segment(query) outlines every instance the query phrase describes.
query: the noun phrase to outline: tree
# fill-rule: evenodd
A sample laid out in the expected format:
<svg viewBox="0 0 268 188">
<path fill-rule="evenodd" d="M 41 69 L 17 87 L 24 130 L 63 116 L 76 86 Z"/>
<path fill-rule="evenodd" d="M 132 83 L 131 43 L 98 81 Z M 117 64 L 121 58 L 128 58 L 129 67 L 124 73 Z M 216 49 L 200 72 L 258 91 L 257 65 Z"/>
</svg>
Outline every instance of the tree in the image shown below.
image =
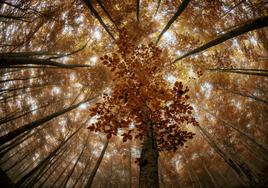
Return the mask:
<svg viewBox="0 0 268 188">
<path fill-rule="evenodd" d="M 185 54 L 180 57 L 176 58 L 172 63 L 173 64 L 182 59 L 189 56 L 200 52 L 205 50 L 209 48 L 217 45 L 227 40 L 235 37 L 250 31 L 264 27 L 266 27 L 268 22 L 268 16 L 264 16 L 253 20 L 251 20 L 226 33 L 219 36 L 215 39 L 193 50 Z"/>
<path fill-rule="evenodd" d="M 206 187 L 265 187 L 267 183 L 268 152 L 267 111 L 267 67 L 264 62 L 267 56 L 267 18 L 266 1 L 209 1 L 205 0 L 195 1 L 151 1 L 59 0 L 1 0 L 0 5 L 0 103 L 0 157 L 1 178 L 10 184 L 1 187 L 86 187 Z M 182 60 L 172 64 L 176 56 Z M 97 98 L 85 102 L 93 96 Z"/>
<path fill-rule="evenodd" d="M 197 122 L 191 114 L 193 109 L 190 105 L 185 102 L 190 98 L 185 94 L 189 91 L 188 87 L 184 89 L 181 82 L 176 82 L 174 86 L 168 86 L 162 78 L 163 73 L 157 75 L 157 66 L 164 64 L 159 55 L 162 51 L 151 43 L 148 46 L 142 45 L 133 49 L 133 51 L 126 51 L 120 54 L 105 55 L 101 57 L 102 63 L 108 67 L 114 74 L 113 83 L 112 94 L 104 94 L 104 102 L 95 104 L 97 106 L 91 109 L 91 116 L 97 116 L 97 122 L 88 128 L 96 132 L 101 131 L 106 133 L 109 140 L 113 136 L 123 136 L 124 142 L 133 138 L 138 138 L 143 139 L 143 147 L 140 160 L 140 182 L 139 187 L 159 187 L 158 178 L 158 151 L 176 151 L 180 145 L 182 147 L 187 140 L 193 138 L 194 133 L 183 130 L 182 124 L 192 124 L 198 126 Z M 122 133 L 118 135 L 118 129 L 122 129 Z M 132 129 L 131 125 L 136 127 Z"/>
</svg>

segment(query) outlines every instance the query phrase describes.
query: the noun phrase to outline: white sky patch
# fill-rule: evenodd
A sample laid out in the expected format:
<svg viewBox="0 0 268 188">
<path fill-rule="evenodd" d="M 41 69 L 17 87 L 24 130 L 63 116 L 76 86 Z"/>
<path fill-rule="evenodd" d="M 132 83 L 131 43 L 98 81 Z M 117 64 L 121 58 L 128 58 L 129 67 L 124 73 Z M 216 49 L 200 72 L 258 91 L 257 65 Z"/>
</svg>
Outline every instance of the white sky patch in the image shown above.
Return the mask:
<svg viewBox="0 0 268 188">
<path fill-rule="evenodd" d="M 176 53 L 177 56 L 181 56 L 183 53 L 179 50 L 177 50 Z"/>
<path fill-rule="evenodd" d="M 131 148 L 131 152 L 132 156 L 137 157 L 135 158 L 140 157 L 141 153 L 140 149 L 136 148 Z"/>
<path fill-rule="evenodd" d="M 78 88 L 82 88 L 83 85 L 79 83 L 75 83 L 74 86 L 74 87 Z"/>
<path fill-rule="evenodd" d="M 69 61 L 69 57 L 63 57 L 62 59 L 62 63 L 65 64 Z"/>
<path fill-rule="evenodd" d="M 67 24 L 64 28 L 62 33 L 65 35 L 66 34 L 70 35 L 74 33 L 74 28 L 70 26 L 67 26 Z"/>
<path fill-rule="evenodd" d="M 96 29 L 93 34 L 94 37 L 97 41 L 101 40 L 102 34 L 99 30 L 100 29 Z"/>
<path fill-rule="evenodd" d="M 69 76 L 70 80 L 73 81 L 77 78 L 76 73 L 71 73 Z"/>
<path fill-rule="evenodd" d="M 79 111 L 76 111 L 74 119 L 75 119 L 76 122 L 80 117 L 80 115 L 81 115 Z"/>
<path fill-rule="evenodd" d="M 176 164 L 176 168 L 179 168 L 180 162 L 180 160 L 178 158 L 175 163 Z"/>
<path fill-rule="evenodd" d="M 93 66 L 96 65 L 97 61 L 98 61 L 98 57 L 97 56 L 93 56 L 89 58 L 89 62 L 90 60 L 89 64 Z"/>
<path fill-rule="evenodd" d="M 131 122 L 129 125 L 130 130 L 131 129 L 135 129 L 135 127 L 136 127 L 134 122 Z"/>
<path fill-rule="evenodd" d="M 122 128 L 118 128 L 118 134 L 116 134 L 120 136 L 124 133 Z"/>
<path fill-rule="evenodd" d="M 20 108 L 21 110 L 22 106 L 21 101 L 23 100 L 16 100 L 16 104 L 17 108 Z"/>
<path fill-rule="evenodd" d="M 222 6 L 223 11 L 226 12 L 230 9 L 229 8 L 228 6 Z"/>
<path fill-rule="evenodd" d="M 27 104 L 30 106 L 30 110 L 32 110 L 36 109 L 37 108 L 37 104 L 35 100 L 31 97 L 29 97 L 28 101 L 27 99 Z M 32 113 L 32 114 L 36 114 L 38 112 L 34 111 Z"/>
<path fill-rule="evenodd" d="M 232 47 L 234 48 L 238 48 L 239 46 L 237 39 L 233 39 L 232 42 Z"/>
<path fill-rule="evenodd" d="M 109 96 L 111 96 L 112 92 L 112 89 L 110 87 L 106 87 L 104 91 L 104 93 L 108 95 Z"/>
<path fill-rule="evenodd" d="M 163 15 L 158 13 L 156 16 L 155 15 L 153 19 L 157 21 L 162 23 L 163 19 Z"/>
<path fill-rule="evenodd" d="M 34 161 L 38 158 L 39 158 L 40 154 L 39 153 L 35 153 L 33 157 L 32 157 Z"/>
<path fill-rule="evenodd" d="M 84 17 L 85 16 L 81 15 L 75 19 L 76 23 L 80 23 L 79 24 L 84 22 Z"/>
<path fill-rule="evenodd" d="M 88 104 L 84 104 L 86 103 L 82 104 L 79 106 L 79 108 L 80 110 L 84 110 L 88 108 Z"/>
<path fill-rule="evenodd" d="M 168 74 L 164 76 L 164 79 L 171 84 L 176 84 L 174 83 L 178 80 L 177 79 L 174 75 L 170 74 Z"/>
<path fill-rule="evenodd" d="M 89 121 L 89 123 L 90 125 L 96 123 L 97 123 L 99 116 L 100 115 L 96 115 L 92 117 L 91 117 Z"/>
<path fill-rule="evenodd" d="M 203 52 L 202 55 L 204 55 L 206 58 L 208 56 L 208 52 Z"/>
<path fill-rule="evenodd" d="M 31 105 L 30 109 L 33 110 L 35 110 L 36 111 L 34 111 L 31 113 L 35 115 L 37 112 L 36 110 L 35 109 L 39 108 L 38 107 L 35 101 L 31 104 Z"/>
<path fill-rule="evenodd" d="M 52 93 L 55 94 L 60 94 L 61 90 L 59 87 L 55 86 L 52 88 Z"/>
<path fill-rule="evenodd" d="M 192 68 L 190 68 L 188 72 L 189 77 L 196 77 L 196 75 Z"/>
<path fill-rule="evenodd" d="M 210 95 L 213 88 L 213 87 L 209 82 L 205 82 L 205 83 L 201 85 L 201 89 L 203 93 L 204 93 L 206 98 L 208 98 Z"/>
<path fill-rule="evenodd" d="M 239 109 L 242 109 L 241 102 L 234 99 L 231 100 L 231 101 L 234 106 Z"/>
<path fill-rule="evenodd" d="M 251 128 L 251 124 L 247 124 L 246 127 L 246 128 L 250 129 Z"/>
<path fill-rule="evenodd" d="M 172 31 L 169 31 L 165 32 L 163 36 L 163 40 L 168 44 L 175 44 L 176 42 L 176 38 L 173 32 Z"/>
<path fill-rule="evenodd" d="M 250 41 L 252 45 L 256 46 L 257 45 L 257 41 L 255 37 L 251 36 L 253 37 L 250 37 Z"/>
<path fill-rule="evenodd" d="M 147 10 L 153 11 L 154 9 L 154 7 L 152 3 L 149 3 L 147 7 Z"/>
</svg>

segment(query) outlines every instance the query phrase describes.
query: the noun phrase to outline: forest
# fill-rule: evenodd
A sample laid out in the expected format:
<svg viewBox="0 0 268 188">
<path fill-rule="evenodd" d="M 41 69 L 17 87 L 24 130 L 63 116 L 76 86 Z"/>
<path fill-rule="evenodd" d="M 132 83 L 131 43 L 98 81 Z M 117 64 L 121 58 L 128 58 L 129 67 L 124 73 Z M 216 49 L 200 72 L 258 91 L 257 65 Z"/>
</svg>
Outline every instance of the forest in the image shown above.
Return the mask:
<svg viewBox="0 0 268 188">
<path fill-rule="evenodd" d="M 261 188 L 268 187 L 268 16 L 268 0 L 44 0 L 0 0 L 0 188 L 9 188 L 134 188 Z"/>
</svg>

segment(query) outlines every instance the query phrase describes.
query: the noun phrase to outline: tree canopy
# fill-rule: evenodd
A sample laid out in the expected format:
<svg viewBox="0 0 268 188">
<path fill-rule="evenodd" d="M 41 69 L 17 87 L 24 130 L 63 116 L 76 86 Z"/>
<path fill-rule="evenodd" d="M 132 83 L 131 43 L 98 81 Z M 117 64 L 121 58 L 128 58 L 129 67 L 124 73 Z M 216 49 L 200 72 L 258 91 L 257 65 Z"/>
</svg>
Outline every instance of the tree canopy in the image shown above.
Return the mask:
<svg viewBox="0 0 268 188">
<path fill-rule="evenodd" d="M 268 55 L 268 16 L 267 1 L 259 0 L 202 0 L 198 1 L 190 0 L 171 1 L 167 0 L 125 0 L 63 0 L 1 0 L 0 5 L 0 96 L 0 186 L 7 187 L 146 187 L 190 187 L 194 188 L 213 187 L 264 187 L 268 185 L 267 173 L 268 165 L 268 133 L 267 129 L 268 111 L 268 71 L 267 67 Z"/>
</svg>

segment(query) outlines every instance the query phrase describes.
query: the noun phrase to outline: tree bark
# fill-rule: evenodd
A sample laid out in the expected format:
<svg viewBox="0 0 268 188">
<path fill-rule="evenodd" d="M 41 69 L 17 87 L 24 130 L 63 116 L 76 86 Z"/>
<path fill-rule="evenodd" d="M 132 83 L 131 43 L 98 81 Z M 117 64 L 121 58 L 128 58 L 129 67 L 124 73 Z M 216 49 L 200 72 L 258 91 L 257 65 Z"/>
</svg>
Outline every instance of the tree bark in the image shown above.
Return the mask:
<svg viewBox="0 0 268 188">
<path fill-rule="evenodd" d="M 232 7 L 226 12 L 221 16 L 221 20 L 223 18 L 231 12 L 240 5 L 246 1 L 247 0 L 242 0 L 236 4 Z"/>
<path fill-rule="evenodd" d="M 136 17 L 138 22 L 139 22 L 140 8 L 140 0 L 136 0 Z"/>
<path fill-rule="evenodd" d="M 254 188 L 255 184 L 255 182 L 252 182 L 247 176 L 247 172 L 244 172 L 242 168 L 241 170 L 241 165 L 240 167 L 238 163 L 228 156 L 225 151 L 222 150 L 211 136 L 205 129 L 200 126 L 196 126 L 198 127 L 200 132 L 211 146 L 222 158 L 236 173 L 238 176 L 247 187 L 249 187 Z"/>
<path fill-rule="evenodd" d="M 92 5 L 92 4 L 91 0 L 83 0 L 83 1 L 87 6 L 90 10 L 94 16 L 95 16 L 102 26 L 114 41 L 115 39 L 113 35 L 107 26 L 104 22 L 100 15 L 98 13 L 94 8 Z"/>
<path fill-rule="evenodd" d="M 171 64 L 173 64 L 182 59 L 192 55 L 203 51 L 207 49 L 222 43 L 230 39 L 256 29 L 259 29 L 268 26 L 268 16 L 264 16 L 247 22 L 232 30 L 226 33 L 219 36 L 215 39 L 193 50 L 189 52 L 174 60 Z"/>
<path fill-rule="evenodd" d="M 108 138 L 107 141 L 106 141 L 102 151 L 99 158 L 98 159 L 94 167 L 94 168 L 91 173 L 88 180 L 87 179 L 87 184 L 86 182 L 85 188 L 90 188 L 92 185 L 94 178 L 101 163 L 104 155 L 106 151 L 107 147 L 109 143 L 109 142 Z"/>
<path fill-rule="evenodd" d="M 141 153 L 140 164 L 140 171 L 139 184 L 139 188 L 159 188 L 159 184 L 158 165 L 158 155 L 157 144 L 154 136 L 152 124 L 147 124 L 147 128 L 146 135 L 144 135 L 143 148 Z"/>
<path fill-rule="evenodd" d="M 101 0 L 97 0 L 97 2 L 108 17 L 110 21 L 114 24 L 117 29 L 118 29 L 118 27 L 116 23 L 115 22 L 106 8 Z"/>
<path fill-rule="evenodd" d="M 56 62 L 49 59 L 41 59 L 29 57 L 8 57 L 0 56 L 0 69 L 3 68 L 12 68 L 13 65 L 40 65 L 57 67 L 62 68 L 67 68 L 67 69 L 71 68 L 88 67 L 93 67 L 89 65 L 77 64 L 65 64 Z"/>
<path fill-rule="evenodd" d="M 176 20 L 186 8 L 190 1 L 191 0 L 183 0 L 183 2 L 181 3 L 173 17 L 172 17 L 164 28 L 161 32 L 156 42 L 156 44 L 158 43 L 163 35 L 170 27 Z"/>
<path fill-rule="evenodd" d="M 202 108 L 203 110 L 217 119 L 222 122 L 223 122 L 223 125 L 227 125 L 226 126 L 231 128 L 235 130 L 239 133 L 247 138 L 253 143 L 264 151 L 268 153 L 268 147 L 266 145 L 259 141 L 255 138 L 251 136 L 251 135 L 244 131 L 239 129 L 239 128 L 231 123 L 228 122 L 217 116 L 213 113 L 204 108 Z"/>
<path fill-rule="evenodd" d="M 57 117 L 78 107 L 82 104 L 89 102 L 90 101 L 97 97 L 93 97 L 93 98 L 88 99 L 78 103 L 79 104 L 72 105 L 68 107 L 56 112 L 49 115 L 45 117 L 29 123 L 24 125 L 13 131 L 8 133 L 9 134 L 4 135 L 0 137 L 0 146 L 4 144 L 9 141 L 10 141 L 21 134 L 27 131 L 29 131 L 40 126 L 45 123 Z"/>
<path fill-rule="evenodd" d="M 86 140 L 80 153 L 75 163 L 70 172 L 66 178 L 66 180 L 64 182 L 63 187 L 65 188 L 67 185 L 70 179 L 70 178 L 72 175 L 77 165 L 81 158 L 88 143 L 87 144 L 89 136 L 90 135 L 88 135 Z"/>
<path fill-rule="evenodd" d="M 214 72 L 212 71 L 219 72 L 223 72 L 232 73 L 241 74 L 248 75 L 261 76 L 268 77 L 268 70 L 260 69 L 230 69 L 226 68 L 226 69 L 217 68 L 215 69 L 205 69 L 208 71 Z"/>
<path fill-rule="evenodd" d="M 159 9 L 161 4 L 161 0 L 158 0 L 157 8 L 155 14 L 156 15 Z"/>
</svg>

